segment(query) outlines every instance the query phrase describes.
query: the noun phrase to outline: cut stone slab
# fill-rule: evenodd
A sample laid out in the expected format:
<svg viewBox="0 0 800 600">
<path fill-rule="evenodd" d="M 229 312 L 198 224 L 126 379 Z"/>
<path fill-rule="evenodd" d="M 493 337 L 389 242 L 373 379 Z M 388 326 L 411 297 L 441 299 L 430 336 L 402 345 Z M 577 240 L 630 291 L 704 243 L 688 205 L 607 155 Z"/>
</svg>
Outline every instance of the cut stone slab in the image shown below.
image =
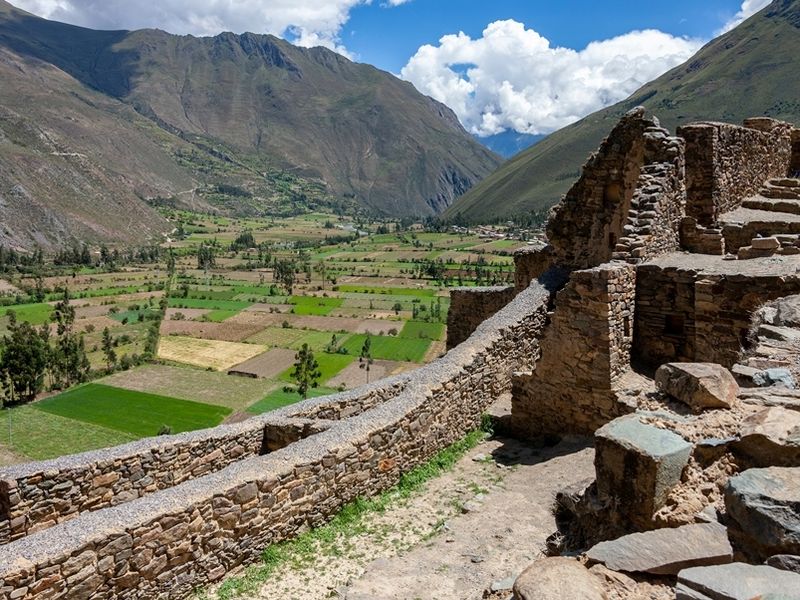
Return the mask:
<svg viewBox="0 0 800 600">
<path fill-rule="evenodd" d="M 732 521 L 730 528 L 733 540 L 749 556 L 756 560 L 763 561 L 776 554 L 800 554 L 800 468 L 772 467 L 764 469 L 750 469 L 730 478 L 725 488 L 725 504 L 728 515 Z"/>
<path fill-rule="evenodd" d="M 751 245 L 753 249 L 766 250 L 777 250 L 781 245 L 779 240 L 775 237 L 765 237 L 761 238 L 753 238 L 751 241 Z"/>
<path fill-rule="evenodd" d="M 754 388 L 742 390 L 739 399 L 743 402 L 748 404 L 759 405 L 766 407 L 781 407 L 794 410 L 800 410 L 800 391 L 793 389 L 789 389 L 782 386 L 771 386 L 764 388 Z"/>
<path fill-rule="evenodd" d="M 770 407 L 762 410 L 746 418 L 742 423 L 740 430 L 740 440 L 734 444 L 734 448 L 737 452 L 746 456 L 758 467 L 781 466 L 789 467 L 800 466 L 800 412 L 782 407 Z"/>
<path fill-rule="evenodd" d="M 590 549 L 586 556 L 592 561 L 602 563 L 607 567 L 616 571 L 647 573 L 659 575 L 673 575 L 687 567 L 725 564 L 733 561 L 733 551 L 724 526 L 718 523 L 703 523 L 630 534 L 612 541 L 601 542 Z"/>
<path fill-rule="evenodd" d="M 792 374 L 787 368 L 776 367 L 778 368 L 771 368 L 759 371 L 753 375 L 752 380 L 755 385 L 760 387 L 773 386 L 780 386 L 789 389 L 796 389 L 796 383 Z"/>
<path fill-rule="evenodd" d="M 782 571 L 766 565 L 752 565 L 744 563 L 730 563 L 732 564 L 706 567 L 696 567 L 683 570 L 679 573 L 676 594 L 677 600 L 750 600 L 771 597 L 783 600 L 800 600 L 800 575 L 786 571 Z"/>
<path fill-rule="evenodd" d="M 673 432 L 642 423 L 638 415 L 629 415 L 614 420 L 600 428 L 595 435 L 595 466 L 598 496 L 602 500 L 610 499 L 617 504 L 620 514 L 625 514 L 633 526 L 631 530 L 648 528 L 654 513 L 663 506 L 671 489 L 680 482 L 683 471 L 687 464 L 693 446 Z"/>
<path fill-rule="evenodd" d="M 730 371 L 720 365 L 712 363 L 668 363 L 663 365 L 657 370 L 655 379 L 658 389 L 677 400 L 689 406 L 696 411 L 712 408 L 730 408 L 739 393 L 739 386 Z"/>
<path fill-rule="evenodd" d="M 800 296 L 795 295 L 780 299 L 775 305 L 777 309 L 777 316 L 775 320 L 775 324 L 793 327 L 800 327 Z"/>
<path fill-rule="evenodd" d="M 605 600 L 606 595 L 599 579 L 590 573 L 588 569 L 575 559 L 563 557 L 551 557 L 538 560 L 524 570 L 514 583 L 513 590 L 517 600 L 561 600 L 569 598 L 571 600 Z"/>
<path fill-rule="evenodd" d="M 777 326 L 767 324 L 763 324 L 758 329 L 758 336 L 785 342 L 795 342 L 800 340 L 800 329 L 791 327 Z"/>
</svg>

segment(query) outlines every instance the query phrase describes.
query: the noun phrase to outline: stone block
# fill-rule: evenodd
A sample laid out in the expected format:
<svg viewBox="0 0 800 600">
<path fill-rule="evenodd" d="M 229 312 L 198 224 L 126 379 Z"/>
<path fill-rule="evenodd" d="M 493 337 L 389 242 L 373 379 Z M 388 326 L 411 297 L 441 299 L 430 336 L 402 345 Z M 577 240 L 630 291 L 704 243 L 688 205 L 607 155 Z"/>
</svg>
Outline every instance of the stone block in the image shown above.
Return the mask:
<svg viewBox="0 0 800 600">
<path fill-rule="evenodd" d="M 524 570 L 513 584 L 514 598 L 521 600 L 562 600 L 566 598 L 573 600 L 605 600 L 606 596 L 599 579 L 594 576 L 581 563 L 574 559 L 563 557 L 551 557 L 538 560 Z"/>
<path fill-rule="evenodd" d="M 601 542 L 590 549 L 586 556 L 592 561 L 602 563 L 608 568 L 617 571 L 649 573 L 659 575 L 674 575 L 685 568 L 730 563 L 733 559 L 733 551 L 728 538 L 726 528 L 717 522 L 694 524 L 627 535 L 612 541 Z"/>
<path fill-rule="evenodd" d="M 629 415 L 610 422 L 595 433 L 596 449 L 595 462 L 598 495 L 601 501 L 611 500 L 616 504 L 621 514 L 627 517 L 635 528 L 647 528 L 655 512 L 663 506 L 671 489 L 680 482 L 683 471 L 688 462 L 692 447 L 687 441 L 673 432 L 642 423 L 638 415 Z"/>
<path fill-rule="evenodd" d="M 800 412 L 787 408 L 777 406 L 764 409 L 744 419 L 740 429 L 740 439 L 733 445 L 737 453 L 747 456 L 757 466 L 761 467 L 778 466 L 800 466 Z"/>
<path fill-rule="evenodd" d="M 784 600 L 800 600 L 800 575 L 763 565 L 752 565 L 744 563 L 732 563 L 727 565 L 688 568 L 679 573 L 676 594 L 677 600 L 750 600 L 767 597 Z"/>
<path fill-rule="evenodd" d="M 779 240 L 775 237 L 764 237 L 760 238 L 756 238 L 752 239 L 751 243 L 752 249 L 763 250 L 777 250 L 781 245 Z"/>
<path fill-rule="evenodd" d="M 657 387 L 666 394 L 698 411 L 711 408 L 730 408 L 739 393 L 739 387 L 730 371 L 720 365 L 712 363 L 668 363 L 663 365 L 657 370 L 655 379 Z"/>
<path fill-rule="evenodd" d="M 771 467 L 764 469 L 750 469 L 730 478 L 725 488 L 725 505 L 729 516 L 732 520 L 731 529 L 733 538 L 749 557 L 762 561 L 775 554 L 800 554 L 800 468 Z"/>
</svg>

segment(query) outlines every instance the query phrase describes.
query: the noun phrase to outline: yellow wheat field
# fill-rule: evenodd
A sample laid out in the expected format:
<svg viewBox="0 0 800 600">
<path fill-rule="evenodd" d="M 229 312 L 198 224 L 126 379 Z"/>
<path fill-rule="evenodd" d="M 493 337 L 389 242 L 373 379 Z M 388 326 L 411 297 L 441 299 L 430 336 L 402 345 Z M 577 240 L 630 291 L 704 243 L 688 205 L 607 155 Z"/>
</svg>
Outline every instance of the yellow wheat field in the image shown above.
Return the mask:
<svg viewBox="0 0 800 600">
<path fill-rule="evenodd" d="M 163 336 L 160 341 L 158 351 L 158 357 L 162 359 L 220 371 L 228 369 L 266 351 L 265 347 L 261 345 L 230 342 L 215 340 L 201 339 L 179 336 Z"/>
</svg>

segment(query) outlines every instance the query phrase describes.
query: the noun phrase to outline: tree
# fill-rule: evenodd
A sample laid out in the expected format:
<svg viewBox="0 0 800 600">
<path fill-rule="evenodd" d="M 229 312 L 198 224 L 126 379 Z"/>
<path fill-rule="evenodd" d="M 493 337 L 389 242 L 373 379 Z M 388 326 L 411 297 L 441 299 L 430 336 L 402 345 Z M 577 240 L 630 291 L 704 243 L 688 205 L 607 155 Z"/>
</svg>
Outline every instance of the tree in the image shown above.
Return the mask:
<svg viewBox="0 0 800 600">
<path fill-rule="evenodd" d="M 53 313 L 53 319 L 57 326 L 57 338 L 55 347 L 51 353 L 50 367 L 55 387 L 66 387 L 86 380 L 90 367 L 89 359 L 86 355 L 84 342 L 83 338 L 74 332 L 75 310 L 70 303 L 70 297 L 68 289 L 64 288 L 62 298 L 55 306 Z"/>
<path fill-rule="evenodd" d="M 327 270 L 327 263 L 323 260 L 319 260 L 315 266 L 315 270 L 321 278 L 322 284 L 322 288 L 324 291 L 326 282 Z"/>
<path fill-rule="evenodd" d="M 361 352 L 359 360 L 359 366 L 366 371 L 366 382 L 369 383 L 369 375 L 371 366 L 374 362 L 371 353 L 371 335 L 367 333 Z"/>
<path fill-rule="evenodd" d="M 281 283 L 289 295 L 292 295 L 293 287 L 295 282 L 296 266 L 294 262 L 288 259 L 276 259 L 273 268 L 273 276 L 275 281 Z"/>
<path fill-rule="evenodd" d="M 305 342 L 296 355 L 296 362 L 293 370 L 291 374 L 297 385 L 297 391 L 304 399 L 308 397 L 309 389 L 318 387 L 318 382 L 321 375 L 318 363 L 314 356 L 313 352 Z"/>
<path fill-rule="evenodd" d="M 392 310 L 398 315 L 403 309 L 402 305 L 400 302 L 396 302 L 393 306 Z"/>
<path fill-rule="evenodd" d="M 205 271 L 215 268 L 215 249 L 213 244 L 205 242 L 204 241 L 198 249 L 197 258 L 198 269 Z"/>
<path fill-rule="evenodd" d="M 109 328 L 105 326 L 102 336 L 102 349 L 106 359 L 108 370 L 111 371 L 116 367 L 117 357 L 114 347 L 114 341 L 111 335 Z"/>
<path fill-rule="evenodd" d="M 49 352 L 47 341 L 43 333 L 38 331 L 28 322 L 18 322 L 14 313 L 9 311 L 10 321 L 8 327 L 10 335 L 4 336 L 0 361 L 0 376 L 7 385 L 6 395 L 10 404 L 29 402 L 33 400 L 43 387 Z"/>
</svg>

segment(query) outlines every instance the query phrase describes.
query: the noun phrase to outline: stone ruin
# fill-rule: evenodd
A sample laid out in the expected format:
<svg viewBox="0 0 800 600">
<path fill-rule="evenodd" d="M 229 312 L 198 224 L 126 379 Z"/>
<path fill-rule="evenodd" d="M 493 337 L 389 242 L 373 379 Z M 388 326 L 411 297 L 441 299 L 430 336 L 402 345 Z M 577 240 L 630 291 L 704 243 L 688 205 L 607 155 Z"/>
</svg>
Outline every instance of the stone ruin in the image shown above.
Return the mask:
<svg viewBox="0 0 800 600">
<path fill-rule="evenodd" d="M 326 522 L 348 501 L 388 489 L 407 471 L 479 426 L 483 415 L 499 398 L 511 396 L 511 412 L 496 419 L 499 431 L 538 444 L 550 444 L 567 435 L 594 441 L 596 477 L 557 495 L 553 507 L 558 528 L 548 540 L 548 555 L 525 570 L 514 585 L 515 598 L 800 598 L 800 392 L 794 389 L 800 370 L 800 183 L 800 129 L 767 118 L 749 119 L 743 126 L 701 122 L 680 127 L 674 137 L 639 107 L 625 116 L 587 163 L 580 178 L 550 217 L 547 245 L 517 253 L 515 286 L 453 290 L 449 317 L 447 354 L 425 367 L 351 391 L 306 401 L 244 422 L 186 434 L 144 440 L 110 449 L 0 470 L 0 598 L 185 598 L 239 566 L 257 561 L 264 547 Z"/>
</svg>

